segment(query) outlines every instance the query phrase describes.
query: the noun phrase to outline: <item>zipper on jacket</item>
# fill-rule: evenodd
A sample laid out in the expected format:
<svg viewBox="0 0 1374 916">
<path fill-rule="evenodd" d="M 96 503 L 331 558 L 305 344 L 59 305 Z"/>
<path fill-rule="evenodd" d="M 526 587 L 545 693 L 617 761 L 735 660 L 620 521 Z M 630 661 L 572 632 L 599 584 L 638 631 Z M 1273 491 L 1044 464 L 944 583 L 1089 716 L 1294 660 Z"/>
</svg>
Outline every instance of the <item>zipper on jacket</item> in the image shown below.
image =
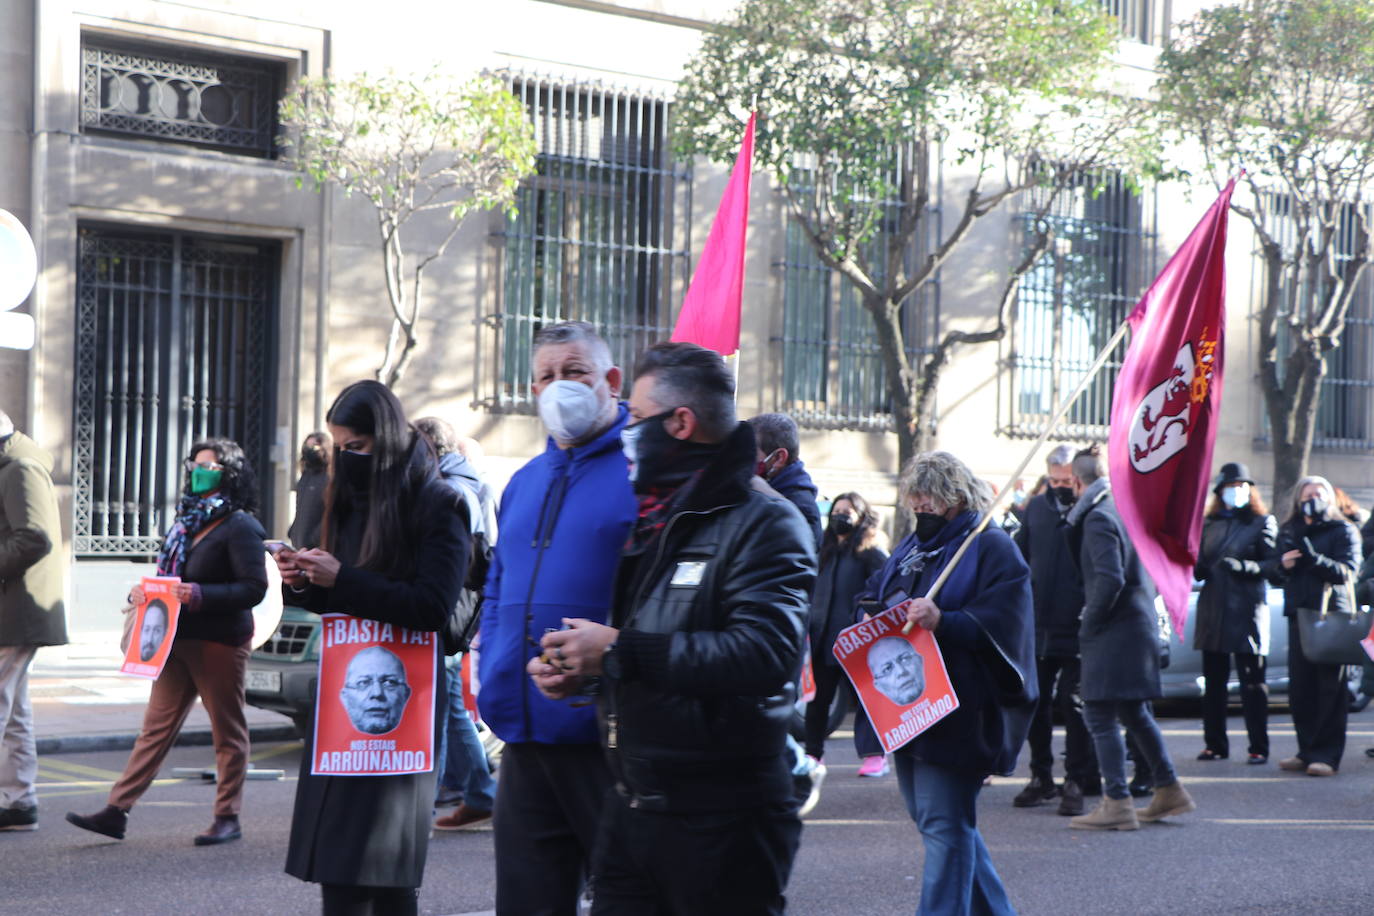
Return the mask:
<svg viewBox="0 0 1374 916">
<path fill-rule="evenodd" d="M 608 749 L 612 750 L 616 750 L 618 746 L 618 737 L 617 714 L 611 712 L 608 716 L 608 735 L 607 739 Z"/>
</svg>

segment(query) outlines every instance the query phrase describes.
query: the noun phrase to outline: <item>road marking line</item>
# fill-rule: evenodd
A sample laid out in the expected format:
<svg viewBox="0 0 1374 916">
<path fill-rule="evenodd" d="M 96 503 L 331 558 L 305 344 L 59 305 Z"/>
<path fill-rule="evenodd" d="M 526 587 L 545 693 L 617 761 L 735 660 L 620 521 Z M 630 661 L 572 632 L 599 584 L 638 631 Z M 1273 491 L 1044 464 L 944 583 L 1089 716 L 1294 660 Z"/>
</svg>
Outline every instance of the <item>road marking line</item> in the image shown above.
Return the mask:
<svg viewBox="0 0 1374 916">
<path fill-rule="evenodd" d="M 906 823 L 910 819 L 853 819 L 831 818 L 808 818 L 803 819 L 804 825 L 808 827 L 825 825 L 842 826 L 882 826 Z"/>
<path fill-rule="evenodd" d="M 301 749 L 303 746 L 301 742 L 290 742 L 277 747 L 271 747 L 253 754 L 247 759 L 251 762 L 256 762 L 289 753 Z"/>
<path fill-rule="evenodd" d="M 63 771 L 71 775 L 86 776 L 113 781 L 118 779 L 123 774 L 119 771 L 115 771 L 93 767 L 52 757 L 41 757 L 39 766 L 45 766 L 58 771 Z"/>
</svg>

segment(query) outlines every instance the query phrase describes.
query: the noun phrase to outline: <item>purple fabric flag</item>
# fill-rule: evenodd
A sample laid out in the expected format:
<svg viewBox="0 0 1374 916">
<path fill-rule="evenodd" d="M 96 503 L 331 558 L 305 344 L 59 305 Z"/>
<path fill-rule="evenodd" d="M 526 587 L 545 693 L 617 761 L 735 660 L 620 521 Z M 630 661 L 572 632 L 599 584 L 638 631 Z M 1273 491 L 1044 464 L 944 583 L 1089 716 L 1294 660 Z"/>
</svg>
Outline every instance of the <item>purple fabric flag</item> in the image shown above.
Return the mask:
<svg viewBox="0 0 1374 916">
<path fill-rule="evenodd" d="M 1109 441 L 1110 477 L 1118 511 L 1135 548 L 1163 598 L 1178 637 L 1182 640 L 1209 481 L 1222 391 L 1225 311 L 1224 261 L 1229 203 L 1235 183 L 1232 179 L 1127 318 L 1133 335 L 1114 390 Z"/>
</svg>

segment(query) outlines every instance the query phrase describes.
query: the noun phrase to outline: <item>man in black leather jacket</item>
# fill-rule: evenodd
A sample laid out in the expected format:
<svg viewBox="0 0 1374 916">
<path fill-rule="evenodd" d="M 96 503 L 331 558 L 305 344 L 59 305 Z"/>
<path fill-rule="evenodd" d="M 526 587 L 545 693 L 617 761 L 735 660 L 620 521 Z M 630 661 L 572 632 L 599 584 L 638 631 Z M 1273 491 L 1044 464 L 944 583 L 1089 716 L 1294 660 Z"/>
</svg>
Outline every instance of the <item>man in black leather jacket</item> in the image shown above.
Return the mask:
<svg viewBox="0 0 1374 916">
<path fill-rule="evenodd" d="M 572 620 L 569 628 L 543 637 L 544 656 L 529 663 L 534 682 L 549 696 L 569 696 L 599 675 L 603 741 L 616 785 L 607 798 L 593 880 L 596 916 L 645 913 L 784 913 L 784 891 L 801 834 L 783 747 L 795 693 L 809 594 L 817 570 L 813 539 L 796 508 L 756 478 L 754 433 L 734 418 L 733 379 L 718 355 L 689 343 L 657 344 L 641 357 L 630 403 L 632 423 L 623 434 L 641 514 L 623 555 L 610 627 Z"/>
</svg>

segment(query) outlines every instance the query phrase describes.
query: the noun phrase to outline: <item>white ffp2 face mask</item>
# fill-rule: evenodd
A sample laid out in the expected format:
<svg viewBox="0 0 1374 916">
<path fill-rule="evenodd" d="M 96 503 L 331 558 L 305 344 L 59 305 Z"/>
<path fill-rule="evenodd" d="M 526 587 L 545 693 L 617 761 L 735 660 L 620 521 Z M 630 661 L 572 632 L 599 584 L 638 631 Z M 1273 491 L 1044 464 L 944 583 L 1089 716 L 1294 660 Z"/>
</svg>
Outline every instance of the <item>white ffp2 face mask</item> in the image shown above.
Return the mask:
<svg viewBox="0 0 1374 916">
<path fill-rule="evenodd" d="M 1229 487 L 1222 490 L 1221 497 L 1224 504 L 1235 510 L 1249 504 L 1250 500 L 1250 485 L 1243 484 L 1238 486 Z"/>
<path fill-rule="evenodd" d="M 539 414 L 550 434 L 559 442 L 570 442 L 580 440 L 595 428 L 604 406 L 595 389 L 579 382 L 564 380 L 558 380 L 547 386 L 541 393 L 538 400 Z"/>
</svg>

